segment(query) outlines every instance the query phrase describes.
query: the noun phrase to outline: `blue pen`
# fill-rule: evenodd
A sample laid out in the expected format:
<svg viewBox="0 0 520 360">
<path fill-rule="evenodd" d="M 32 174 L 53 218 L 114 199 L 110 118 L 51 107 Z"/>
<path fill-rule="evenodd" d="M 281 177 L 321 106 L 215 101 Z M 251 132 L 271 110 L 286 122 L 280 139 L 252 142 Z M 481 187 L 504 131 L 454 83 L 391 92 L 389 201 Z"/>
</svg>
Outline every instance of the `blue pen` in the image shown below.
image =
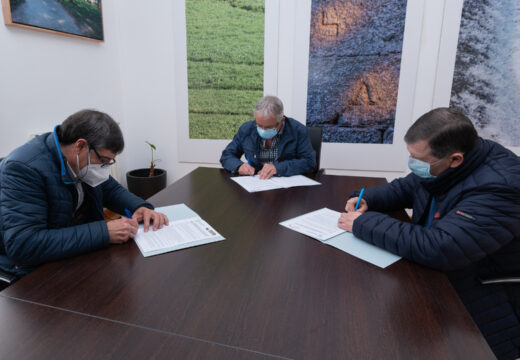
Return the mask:
<svg viewBox="0 0 520 360">
<path fill-rule="evenodd" d="M 247 156 L 247 155 L 244 154 L 245 157 L 249 165 L 250 166 L 254 168 L 249 159 Z M 253 174 L 250 176 L 254 176 L 254 172 Z"/>
<path fill-rule="evenodd" d="M 132 214 L 126 207 L 124 210 L 127 217 L 131 219 L 132 218 Z"/>
<path fill-rule="evenodd" d="M 365 188 L 362 188 L 358 197 L 358 199 L 355 206 L 355 211 L 357 211 L 362 198 L 362 196 L 364 192 Z"/>
</svg>

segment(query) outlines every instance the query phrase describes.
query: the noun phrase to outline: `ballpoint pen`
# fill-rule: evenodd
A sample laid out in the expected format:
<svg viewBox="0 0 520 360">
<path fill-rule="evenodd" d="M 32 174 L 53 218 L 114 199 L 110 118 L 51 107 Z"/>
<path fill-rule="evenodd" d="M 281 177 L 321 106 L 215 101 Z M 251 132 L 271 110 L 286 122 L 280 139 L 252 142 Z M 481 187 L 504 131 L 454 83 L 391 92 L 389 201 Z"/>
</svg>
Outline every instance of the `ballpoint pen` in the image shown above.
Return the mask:
<svg viewBox="0 0 520 360">
<path fill-rule="evenodd" d="M 129 218 L 131 219 L 132 217 L 132 213 L 126 208 L 123 210 L 125 211 L 125 215 Z"/>
<path fill-rule="evenodd" d="M 249 159 L 247 156 L 248 155 L 244 155 L 250 167 L 254 168 Z M 254 172 L 253 174 L 250 175 L 253 176 L 254 176 Z"/>
<path fill-rule="evenodd" d="M 362 188 L 358 197 L 358 199 L 355 206 L 355 211 L 357 211 L 362 198 L 362 196 L 364 192 L 365 188 Z"/>
</svg>

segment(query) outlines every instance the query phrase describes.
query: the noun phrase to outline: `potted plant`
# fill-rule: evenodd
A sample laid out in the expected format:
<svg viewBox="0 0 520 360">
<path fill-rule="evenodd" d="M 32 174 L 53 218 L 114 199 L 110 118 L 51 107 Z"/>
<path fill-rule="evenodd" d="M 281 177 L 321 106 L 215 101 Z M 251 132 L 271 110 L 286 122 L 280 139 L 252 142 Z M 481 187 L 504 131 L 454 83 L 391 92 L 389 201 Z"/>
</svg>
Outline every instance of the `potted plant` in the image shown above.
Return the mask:
<svg viewBox="0 0 520 360">
<path fill-rule="evenodd" d="M 154 160 L 154 151 L 156 151 L 156 146 L 147 141 L 144 142 L 150 147 L 151 155 L 151 160 L 150 167 L 132 170 L 126 173 L 128 190 L 141 198 L 146 199 L 158 192 L 166 187 L 167 174 L 166 170 L 162 169 L 156 168 L 156 160 Z"/>
</svg>

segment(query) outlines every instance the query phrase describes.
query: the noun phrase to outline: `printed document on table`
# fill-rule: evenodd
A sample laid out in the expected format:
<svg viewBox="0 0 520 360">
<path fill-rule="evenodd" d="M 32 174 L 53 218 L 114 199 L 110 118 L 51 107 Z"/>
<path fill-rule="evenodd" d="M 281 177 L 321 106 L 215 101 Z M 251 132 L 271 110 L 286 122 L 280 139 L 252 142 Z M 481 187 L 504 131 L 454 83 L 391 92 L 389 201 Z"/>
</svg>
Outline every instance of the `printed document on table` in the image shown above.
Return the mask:
<svg viewBox="0 0 520 360">
<path fill-rule="evenodd" d="M 327 208 L 323 208 L 294 218 L 280 223 L 280 224 L 293 230 L 321 241 L 329 239 L 344 232 L 346 232 L 337 226 L 337 222 L 339 217 L 338 212 L 331 210 Z"/>
<path fill-rule="evenodd" d="M 357 238 L 351 233 L 343 230 L 336 226 L 341 213 L 325 208 L 319 210 L 285 221 L 280 224 L 298 232 L 302 233 L 345 252 L 379 267 L 385 268 L 402 258 Z"/>
<path fill-rule="evenodd" d="M 140 225 L 137 233 L 134 239 L 142 253 L 146 257 L 163 253 L 223 240 L 225 239 L 218 232 L 192 210 L 182 203 L 177 205 L 169 206 L 155 209 L 156 211 L 161 212 L 168 216 L 170 222 L 169 226 L 165 226 L 161 229 L 154 231 L 150 228 L 148 232 L 144 232 L 143 225 Z"/>
<path fill-rule="evenodd" d="M 231 177 L 231 179 L 240 185 L 249 192 L 256 192 L 269 190 L 283 188 L 287 188 L 299 186 L 307 186 L 320 185 L 320 183 L 302 175 L 297 175 L 286 177 L 272 177 L 269 179 L 261 180 L 257 174 L 252 176 L 245 176 Z"/>
</svg>

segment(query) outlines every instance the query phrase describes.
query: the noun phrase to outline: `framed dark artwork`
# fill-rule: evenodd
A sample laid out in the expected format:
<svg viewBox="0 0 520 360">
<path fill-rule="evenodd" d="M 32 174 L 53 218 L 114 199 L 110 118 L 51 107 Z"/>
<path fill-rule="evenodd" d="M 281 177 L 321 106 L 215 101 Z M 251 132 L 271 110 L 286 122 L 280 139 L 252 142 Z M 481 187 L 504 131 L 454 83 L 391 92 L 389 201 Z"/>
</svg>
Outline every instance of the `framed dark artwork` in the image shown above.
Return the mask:
<svg viewBox="0 0 520 360">
<path fill-rule="evenodd" d="M 393 144 L 397 100 L 407 3 L 407 0 L 374 0 L 370 1 L 348 0 L 312 0 L 309 58 L 307 111 L 307 125 L 323 127 L 323 142 L 345 143 Z"/>
<path fill-rule="evenodd" d="M 2 6 L 5 24 L 10 26 L 14 26 L 49 32 L 57 34 L 88 39 L 96 41 L 103 41 L 104 37 L 103 32 L 102 9 L 101 0 L 2 0 Z"/>
</svg>

